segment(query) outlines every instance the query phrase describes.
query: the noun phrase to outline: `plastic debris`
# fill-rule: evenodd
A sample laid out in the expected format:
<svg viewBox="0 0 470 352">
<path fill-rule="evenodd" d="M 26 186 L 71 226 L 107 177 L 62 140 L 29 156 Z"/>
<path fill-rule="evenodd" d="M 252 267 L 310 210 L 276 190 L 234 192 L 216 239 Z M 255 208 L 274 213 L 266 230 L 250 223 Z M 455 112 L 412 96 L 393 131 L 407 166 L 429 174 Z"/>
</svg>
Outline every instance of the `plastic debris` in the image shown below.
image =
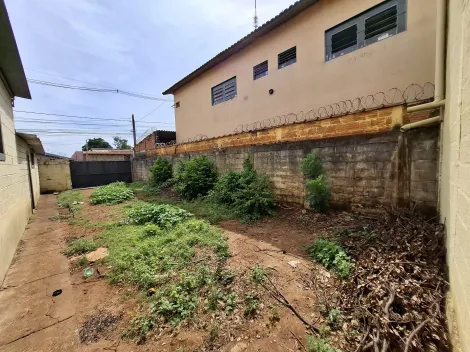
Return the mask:
<svg viewBox="0 0 470 352">
<path fill-rule="evenodd" d="M 94 269 L 92 267 L 88 267 L 84 269 L 83 274 L 84 278 L 87 279 L 94 275 Z"/>
</svg>

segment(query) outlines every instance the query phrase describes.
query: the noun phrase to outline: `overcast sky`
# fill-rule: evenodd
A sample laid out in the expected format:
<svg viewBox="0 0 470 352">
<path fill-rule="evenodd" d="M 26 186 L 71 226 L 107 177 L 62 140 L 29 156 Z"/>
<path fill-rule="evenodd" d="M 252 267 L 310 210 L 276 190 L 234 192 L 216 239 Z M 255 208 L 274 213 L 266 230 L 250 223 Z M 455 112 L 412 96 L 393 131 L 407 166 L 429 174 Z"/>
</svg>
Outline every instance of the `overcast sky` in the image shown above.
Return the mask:
<svg viewBox="0 0 470 352">
<path fill-rule="evenodd" d="M 253 30 L 254 0 L 176 0 L 170 1 L 141 0 L 5 0 L 27 78 L 66 84 L 100 88 L 107 87 L 143 93 L 172 101 L 162 103 L 157 101 L 134 98 L 118 94 L 64 89 L 29 83 L 33 100 L 15 99 L 15 123 L 17 130 L 33 130 L 40 137 L 47 152 L 70 155 L 84 144 L 86 139 L 102 136 L 111 143 L 113 134 L 120 133 L 132 143 L 130 116 L 134 114 L 137 121 L 137 138 L 152 126 L 161 129 L 174 130 L 173 96 L 161 96 L 162 92 L 180 79 Z M 260 23 L 264 23 L 292 4 L 294 0 L 258 0 L 258 12 Z M 127 121 L 105 121 L 30 114 L 17 111 L 27 111 L 123 120 Z M 50 131 L 73 130 L 77 134 L 57 135 Z"/>
</svg>

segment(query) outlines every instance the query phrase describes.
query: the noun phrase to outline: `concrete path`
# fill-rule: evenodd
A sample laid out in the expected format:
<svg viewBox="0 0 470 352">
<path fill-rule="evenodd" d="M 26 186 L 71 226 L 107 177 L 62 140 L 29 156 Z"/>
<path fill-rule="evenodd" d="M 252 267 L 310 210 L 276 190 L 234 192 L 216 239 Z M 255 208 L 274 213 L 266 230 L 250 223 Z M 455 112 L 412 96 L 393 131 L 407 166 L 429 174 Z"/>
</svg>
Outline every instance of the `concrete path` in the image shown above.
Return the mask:
<svg viewBox="0 0 470 352">
<path fill-rule="evenodd" d="M 76 329 L 74 297 L 69 273 L 68 260 L 60 253 L 64 246 L 63 237 L 59 222 L 50 221 L 50 217 L 58 214 L 56 207 L 56 196 L 50 195 L 42 195 L 39 200 L 37 210 L 31 218 L 0 290 L 0 352 L 47 351 L 79 351 L 78 333 Z M 63 290 L 60 295 L 53 297 L 52 293 L 59 289 Z"/>
</svg>

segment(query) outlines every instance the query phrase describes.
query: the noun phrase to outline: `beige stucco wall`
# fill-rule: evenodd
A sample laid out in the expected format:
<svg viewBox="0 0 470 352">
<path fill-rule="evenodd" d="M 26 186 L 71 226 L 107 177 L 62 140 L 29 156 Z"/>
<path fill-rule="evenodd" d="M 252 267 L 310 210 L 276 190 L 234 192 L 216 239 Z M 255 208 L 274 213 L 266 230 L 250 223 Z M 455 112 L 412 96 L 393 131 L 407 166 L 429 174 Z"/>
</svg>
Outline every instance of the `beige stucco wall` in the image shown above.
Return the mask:
<svg viewBox="0 0 470 352">
<path fill-rule="evenodd" d="M 469 0 L 453 0 L 448 2 L 448 19 L 446 93 L 446 104 L 444 120 L 442 127 L 442 158 L 440 188 L 441 221 L 446 225 L 447 233 L 448 260 L 453 308 L 463 351 L 470 351 L 470 329 L 467 324 L 470 319 L 470 4 Z"/>
<path fill-rule="evenodd" d="M 10 264 L 19 241 L 27 224 L 29 218 L 31 214 L 31 203 L 27 163 L 26 156 L 30 151 L 28 144 L 24 141 L 15 135 L 13 116 L 9 94 L 0 79 L 0 120 L 6 159 L 5 161 L 0 161 L 0 283 L 2 282 Z M 37 159 L 35 156 L 35 165 L 31 167 L 35 202 L 39 197 L 39 180 L 37 164 Z"/>
<path fill-rule="evenodd" d="M 202 134 L 211 137 L 233 133 L 236 126 L 293 112 L 306 111 L 345 100 L 395 88 L 404 89 L 412 83 L 422 84 L 434 81 L 434 64 L 436 11 L 435 0 L 409 0 L 407 11 L 407 31 L 325 63 L 325 30 L 338 24 L 383 1 L 380 0 L 322 0 L 302 13 L 180 89 L 175 94 L 175 102 L 180 102 L 180 107 L 175 109 L 177 137 L 178 142 Z M 237 77 L 238 97 L 212 107 L 211 101 L 211 88 L 233 76 Z M 277 54 L 297 45 L 297 62 L 280 70 L 277 69 Z M 253 66 L 269 60 L 269 74 L 253 82 Z M 268 95 L 269 89 L 274 89 L 274 95 Z"/>
<path fill-rule="evenodd" d="M 72 189 L 70 169 L 70 165 L 69 160 L 63 159 L 39 159 L 38 164 L 39 169 L 40 189 L 41 193 L 47 193 L 59 191 L 63 191 Z"/>
</svg>

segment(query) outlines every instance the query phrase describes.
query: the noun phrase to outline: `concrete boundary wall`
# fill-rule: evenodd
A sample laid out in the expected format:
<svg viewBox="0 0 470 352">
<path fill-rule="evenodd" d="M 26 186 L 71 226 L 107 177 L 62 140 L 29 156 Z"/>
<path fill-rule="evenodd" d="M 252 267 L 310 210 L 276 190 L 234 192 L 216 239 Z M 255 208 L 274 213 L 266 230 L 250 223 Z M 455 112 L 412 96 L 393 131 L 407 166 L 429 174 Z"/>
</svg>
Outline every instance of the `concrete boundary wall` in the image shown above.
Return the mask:
<svg viewBox="0 0 470 352">
<path fill-rule="evenodd" d="M 70 164 L 69 160 L 65 159 L 39 159 L 38 164 L 39 171 L 40 189 L 41 193 L 50 193 L 58 191 L 63 191 L 72 189 L 71 177 L 70 170 Z"/>
<path fill-rule="evenodd" d="M 219 172 L 223 173 L 229 170 L 241 170 L 245 156 L 250 154 L 256 170 L 267 175 L 273 183 L 276 199 L 282 202 L 305 204 L 304 178 L 300 170 L 301 160 L 310 152 L 316 152 L 322 159 L 331 186 L 333 206 L 356 209 L 376 209 L 385 206 L 411 207 L 434 216 L 437 206 L 437 187 L 439 132 L 439 127 L 435 126 L 410 131 L 404 134 L 396 129 L 378 133 L 257 145 L 224 148 L 168 154 L 151 152 L 136 154 L 133 160 L 133 180 L 148 180 L 150 176 L 148 169 L 159 155 L 169 159 L 175 164 L 181 160 L 192 158 L 200 154 L 206 154 L 216 162 Z"/>
</svg>

